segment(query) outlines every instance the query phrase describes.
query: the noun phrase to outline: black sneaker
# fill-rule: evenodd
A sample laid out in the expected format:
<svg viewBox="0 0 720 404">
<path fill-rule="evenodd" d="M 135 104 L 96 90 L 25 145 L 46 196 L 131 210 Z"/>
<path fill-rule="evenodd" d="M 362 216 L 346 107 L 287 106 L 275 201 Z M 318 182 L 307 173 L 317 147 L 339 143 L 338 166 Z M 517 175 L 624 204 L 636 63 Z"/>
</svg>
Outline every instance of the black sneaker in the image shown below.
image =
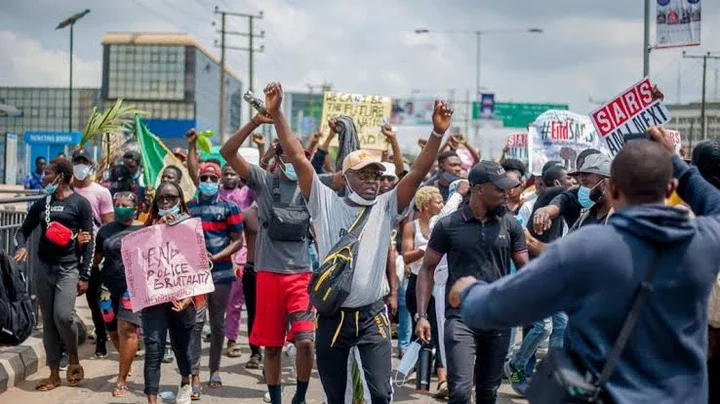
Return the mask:
<svg viewBox="0 0 720 404">
<path fill-rule="evenodd" d="M 96 358 L 103 358 L 107 357 L 108 354 L 105 340 L 99 340 L 99 338 L 96 342 L 95 355 Z"/>
<path fill-rule="evenodd" d="M 66 371 L 68 368 L 69 362 L 69 358 L 67 354 L 68 353 L 63 352 L 60 359 L 59 368 L 60 371 Z"/>
</svg>

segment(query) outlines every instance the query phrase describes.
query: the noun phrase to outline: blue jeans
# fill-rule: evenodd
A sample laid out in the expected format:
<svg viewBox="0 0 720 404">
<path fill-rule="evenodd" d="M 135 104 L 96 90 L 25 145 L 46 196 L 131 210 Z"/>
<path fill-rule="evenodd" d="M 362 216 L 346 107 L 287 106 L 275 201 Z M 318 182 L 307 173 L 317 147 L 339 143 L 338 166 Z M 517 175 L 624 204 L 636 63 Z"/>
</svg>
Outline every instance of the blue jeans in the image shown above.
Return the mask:
<svg viewBox="0 0 720 404">
<path fill-rule="evenodd" d="M 568 318 L 566 314 L 562 312 L 558 312 L 560 313 L 553 314 L 551 318 L 552 324 L 552 332 L 550 335 L 549 347 L 555 347 L 562 348 L 565 334 L 565 331 L 567 326 Z"/>
<path fill-rule="evenodd" d="M 406 348 L 411 342 L 413 333 L 412 326 L 412 320 L 406 304 L 406 291 L 409 279 L 405 278 L 399 288 L 398 293 L 398 346 L 401 348 Z"/>
<path fill-rule="evenodd" d="M 523 370 L 527 376 L 532 374 L 532 367 L 528 368 L 530 362 L 538 347 L 542 342 L 550 333 L 549 326 L 550 320 L 549 318 L 534 323 L 532 328 L 526 335 L 516 355 L 511 361 L 512 367 L 517 370 Z"/>
</svg>

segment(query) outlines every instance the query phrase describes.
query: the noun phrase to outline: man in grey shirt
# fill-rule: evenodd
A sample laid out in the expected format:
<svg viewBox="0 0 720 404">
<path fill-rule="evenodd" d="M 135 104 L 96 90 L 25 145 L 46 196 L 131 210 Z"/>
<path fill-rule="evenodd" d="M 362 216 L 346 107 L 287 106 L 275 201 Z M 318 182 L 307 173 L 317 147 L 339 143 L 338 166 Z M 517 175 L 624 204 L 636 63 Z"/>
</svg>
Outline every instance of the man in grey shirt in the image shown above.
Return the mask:
<svg viewBox="0 0 720 404">
<path fill-rule="evenodd" d="M 389 322 L 382 297 L 397 289 L 396 275 L 387 273 L 386 262 L 391 232 L 408 208 L 420 183 L 433 165 L 443 136 L 451 122 L 452 111 L 444 102 L 436 101 L 433 119 L 434 130 L 411 170 L 398 184 L 396 189 L 378 196 L 381 174 L 385 169 L 380 160 L 363 150 L 353 152 L 344 159 L 342 170 L 348 195 L 342 198 L 321 183 L 305 155 L 301 145 L 296 141 L 281 110 L 283 92 L 279 83 L 272 83 L 265 89 L 267 110 L 273 120 L 280 142 L 297 173 L 298 185 L 312 217 L 321 262 L 365 208 L 371 209 L 360 240 L 350 294 L 335 315 L 318 315 L 316 351 L 318 370 L 329 404 L 344 403 L 347 375 L 347 359 L 351 348 L 357 346 L 366 383 L 370 391 L 372 403 L 388 403 L 392 402 L 391 371 L 392 348 Z"/>
<path fill-rule="evenodd" d="M 286 340 L 294 343 L 297 349 L 296 363 L 297 371 L 297 388 L 292 404 L 304 403 L 313 364 L 313 342 L 315 334 L 314 314 L 309 300 L 308 287 L 311 275 L 311 265 L 309 251 L 309 216 L 305 234 L 288 234 L 286 225 L 280 226 L 280 232 L 270 224 L 276 217 L 275 208 L 286 208 L 302 215 L 303 210 L 307 212 L 304 199 L 299 190 L 294 168 L 282 146 L 278 145 L 276 149 L 275 166 L 273 172 L 268 172 L 248 162 L 236 152 L 244 141 L 260 124 L 273 122 L 268 115 L 258 114 L 227 141 L 220 151 L 228 163 L 256 194 L 260 226 L 255 245 L 256 297 L 256 315 L 250 337 L 250 345 L 265 347 L 264 372 L 272 404 L 280 404 L 282 397 L 280 381 L 282 348 Z M 300 148 L 303 158 L 309 163 L 306 153 Z"/>
</svg>

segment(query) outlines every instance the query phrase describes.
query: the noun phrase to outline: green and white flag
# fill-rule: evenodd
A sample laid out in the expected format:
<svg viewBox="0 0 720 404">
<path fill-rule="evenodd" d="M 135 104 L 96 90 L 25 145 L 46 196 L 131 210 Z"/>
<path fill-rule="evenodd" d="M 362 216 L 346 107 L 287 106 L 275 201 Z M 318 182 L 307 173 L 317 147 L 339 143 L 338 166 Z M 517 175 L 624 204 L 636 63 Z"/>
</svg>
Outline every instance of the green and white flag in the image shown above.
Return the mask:
<svg viewBox="0 0 720 404">
<path fill-rule="evenodd" d="M 185 166 L 167 147 L 157 136 L 150 132 L 146 126 L 141 122 L 140 118 L 137 114 L 135 117 L 135 131 L 142 158 L 144 180 L 146 185 L 155 189 L 160 182 L 161 174 L 166 166 L 173 165 L 179 168 L 183 173 L 180 183 L 186 201 L 192 199 L 196 193 L 196 189 Z"/>
</svg>

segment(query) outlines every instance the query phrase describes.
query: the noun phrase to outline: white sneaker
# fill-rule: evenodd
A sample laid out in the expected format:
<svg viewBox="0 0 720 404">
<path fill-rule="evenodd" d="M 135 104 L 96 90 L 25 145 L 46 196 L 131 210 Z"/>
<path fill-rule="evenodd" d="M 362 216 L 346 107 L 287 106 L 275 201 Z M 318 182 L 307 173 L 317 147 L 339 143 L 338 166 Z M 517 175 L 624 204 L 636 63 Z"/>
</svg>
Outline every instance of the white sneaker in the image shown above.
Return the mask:
<svg viewBox="0 0 720 404">
<path fill-rule="evenodd" d="M 189 383 L 188 385 L 182 386 L 178 389 L 178 392 L 175 399 L 175 404 L 191 404 L 192 387 Z"/>
<path fill-rule="evenodd" d="M 271 399 L 269 391 L 266 391 L 263 398 L 263 402 L 266 403 L 271 403 Z M 281 396 L 284 396 L 284 387 L 285 386 L 281 387 Z"/>
</svg>

